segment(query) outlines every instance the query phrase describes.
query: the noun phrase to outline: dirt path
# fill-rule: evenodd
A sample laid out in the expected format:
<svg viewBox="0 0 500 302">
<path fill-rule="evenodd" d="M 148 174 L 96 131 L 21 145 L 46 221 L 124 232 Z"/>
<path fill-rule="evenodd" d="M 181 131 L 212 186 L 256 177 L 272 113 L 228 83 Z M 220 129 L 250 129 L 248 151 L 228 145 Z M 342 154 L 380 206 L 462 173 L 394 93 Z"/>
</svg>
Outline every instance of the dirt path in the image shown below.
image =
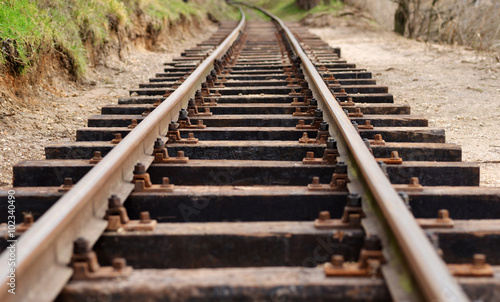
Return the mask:
<svg viewBox="0 0 500 302">
<path fill-rule="evenodd" d="M 481 162 L 481 186 L 500 186 L 500 62 L 492 55 L 446 45 L 427 44 L 407 39 L 392 33 L 344 23 L 340 26 L 310 30 L 333 46 L 341 47 L 343 58 L 352 63 L 356 63 L 358 68 L 365 68 L 372 72 L 378 84 L 387 85 L 395 98 L 395 103 L 411 104 L 412 114 L 423 115 L 429 119 L 429 126 L 445 128 L 447 143 L 454 143 L 462 146 L 464 162 Z"/>
<path fill-rule="evenodd" d="M 88 78 L 89 85 L 83 86 L 64 81 L 59 83 L 59 89 L 48 85 L 42 85 L 38 88 L 40 96 L 29 100 L 23 105 L 16 104 L 13 100 L 0 98 L 0 186 L 7 186 L 12 184 L 12 166 L 21 160 L 30 159 L 44 159 L 44 147 L 53 142 L 74 141 L 77 128 L 85 127 L 89 116 L 100 113 L 100 107 L 109 104 L 117 104 L 118 98 L 129 95 L 127 90 L 138 87 L 139 83 L 145 82 L 157 72 L 161 72 L 163 63 L 167 62 L 184 50 L 204 40 L 216 30 L 216 26 L 210 26 L 196 38 L 192 38 L 187 34 L 184 40 L 169 45 L 168 51 L 161 53 L 138 49 L 129 53 L 123 61 L 113 57 L 107 59 L 106 68 L 90 71 Z"/>
</svg>

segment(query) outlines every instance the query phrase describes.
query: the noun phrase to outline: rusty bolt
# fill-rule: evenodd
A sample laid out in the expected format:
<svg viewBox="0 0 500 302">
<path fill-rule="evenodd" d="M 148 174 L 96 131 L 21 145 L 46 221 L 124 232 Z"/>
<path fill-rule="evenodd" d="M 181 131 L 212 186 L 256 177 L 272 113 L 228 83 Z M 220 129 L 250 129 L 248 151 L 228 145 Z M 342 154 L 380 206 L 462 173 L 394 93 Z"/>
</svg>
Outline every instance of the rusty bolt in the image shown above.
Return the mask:
<svg viewBox="0 0 500 302">
<path fill-rule="evenodd" d="M 130 126 L 134 127 L 138 125 L 138 120 L 136 119 L 132 119 Z"/>
<path fill-rule="evenodd" d="M 163 148 L 164 147 L 164 143 L 162 139 L 161 138 L 157 138 L 157 139 L 154 143 L 154 148 L 155 150 L 159 149 L 158 150 Z"/>
<path fill-rule="evenodd" d="M 399 155 L 398 151 L 391 151 L 391 159 L 398 159 L 400 158 Z"/>
<path fill-rule="evenodd" d="M 337 143 L 335 139 L 331 138 L 330 137 L 327 141 L 327 149 L 337 149 Z"/>
<path fill-rule="evenodd" d="M 319 185 L 320 183 L 320 178 L 318 177 L 313 177 L 312 184 L 315 185 Z"/>
<path fill-rule="evenodd" d="M 344 162 L 340 162 L 336 165 L 334 173 L 339 174 L 347 174 L 347 166 Z"/>
<path fill-rule="evenodd" d="M 361 207 L 361 196 L 358 194 L 348 194 L 347 197 L 347 201 L 346 206 L 351 207 Z"/>
<path fill-rule="evenodd" d="M 308 139 L 308 136 L 307 132 L 303 132 L 302 140 L 303 139 Z"/>
<path fill-rule="evenodd" d="M 340 93 L 346 93 L 344 88 L 341 88 L 340 91 Z"/>
<path fill-rule="evenodd" d="M 73 253 L 78 255 L 85 254 L 89 252 L 90 252 L 90 246 L 88 240 L 82 237 L 79 237 L 78 239 L 74 241 L 73 248 Z"/>
<path fill-rule="evenodd" d="M 377 250 L 381 250 L 382 248 L 381 242 L 378 236 L 374 235 L 370 235 L 370 236 L 365 238 L 363 248 L 366 250 L 373 250 L 371 251 Z"/>
<path fill-rule="evenodd" d="M 177 153 L 177 157 L 185 157 L 185 155 L 184 151 L 178 151 Z"/>
<path fill-rule="evenodd" d="M 198 120 L 197 123 L 198 126 L 203 126 L 203 120 Z"/>
<path fill-rule="evenodd" d="M 408 184 L 415 186 L 419 185 L 419 181 L 418 177 L 411 177 L 410 179 L 410 183 Z"/>
<path fill-rule="evenodd" d="M 34 223 L 34 218 L 32 214 L 30 213 L 24 213 L 23 219 L 23 223 L 27 225 L 30 225 Z"/>
<path fill-rule="evenodd" d="M 327 122 L 326 121 L 322 121 L 319 127 L 319 131 L 328 131 L 329 126 Z"/>
<path fill-rule="evenodd" d="M 486 256 L 483 254 L 474 254 L 473 257 L 473 267 L 476 268 L 482 268 L 486 263 Z"/>
<path fill-rule="evenodd" d="M 194 139 L 194 133 L 191 132 L 189 133 L 188 134 L 189 139 Z"/>
<path fill-rule="evenodd" d="M 186 119 L 188 117 L 188 113 L 186 109 L 181 109 L 179 115 L 179 119 Z"/>
<path fill-rule="evenodd" d="M 344 260 L 344 256 L 342 255 L 333 255 L 331 258 L 331 263 L 334 267 L 339 268 L 343 267 Z"/>
<path fill-rule="evenodd" d="M 175 122 L 172 121 L 169 125 L 169 131 L 177 131 L 179 126 L 179 124 Z"/>
<path fill-rule="evenodd" d="M 365 126 L 370 126 L 371 125 L 371 121 L 369 120 L 365 120 Z"/>
<path fill-rule="evenodd" d="M 440 209 L 438 212 L 438 219 L 441 220 L 450 220 L 449 213 L 450 212 L 446 209 Z"/>
<path fill-rule="evenodd" d="M 102 159 L 102 152 L 100 151 L 94 151 L 94 154 L 93 159 L 97 160 Z"/>
<path fill-rule="evenodd" d="M 305 125 L 305 120 L 299 120 L 298 123 L 298 125 L 302 125 L 301 126 Z"/>
<path fill-rule="evenodd" d="M 322 221 L 327 220 L 329 220 L 331 218 L 330 213 L 329 211 L 321 211 L 319 214 L 318 219 Z"/>
<path fill-rule="evenodd" d="M 314 152 L 310 151 L 306 153 L 306 158 L 311 159 L 315 158 L 314 157 Z"/>
<path fill-rule="evenodd" d="M 376 141 L 382 141 L 382 135 L 380 134 L 375 134 L 374 139 Z"/>
<path fill-rule="evenodd" d="M 72 178 L 64 178 L 64 186 L 71 186 L 73 185 L 73 181 Z"/>
<path fill-rule="evenodd" d="M 140 213 L 140 222 L 143 223 L 147 223 L 151 222 L 151 220 L 150 213 L 147 211 L 143 211 L 141 212 Z"/>
<path fill-rule="evenodd" d="M 117 143 L 121 141 L 122 140 L 122 136 L 121 133 L 114 133 L 114 139 L 112 141 L 113 143 Z"/>
<path fill-rule="evenodd" d="M 114 258 L 112 261 L 112 267 L 116 270 L 118 271 L 124 269 L 126 266 L 126 259 L 122 258 Z"/>
<path fill-rule="evenodd" d="M 108 208 L 111 209 L 121 207 L 121 202 L 120 198 L 116 195 L 113 194 L 108 200 Z"/>
<path fill-rule="evenodd" d="M 133 174 L 145 174 L 146 172 L 146 167 L 141 163 L 139 163 L 135 165 L 134 169 Z"/>
</svg>

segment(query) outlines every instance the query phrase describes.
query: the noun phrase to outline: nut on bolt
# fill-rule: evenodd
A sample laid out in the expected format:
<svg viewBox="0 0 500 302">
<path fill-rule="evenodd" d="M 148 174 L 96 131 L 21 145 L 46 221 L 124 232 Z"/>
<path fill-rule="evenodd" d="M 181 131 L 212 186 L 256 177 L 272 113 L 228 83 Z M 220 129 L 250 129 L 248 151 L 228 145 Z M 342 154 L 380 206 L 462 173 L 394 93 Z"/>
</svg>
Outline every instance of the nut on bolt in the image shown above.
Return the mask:
<svg viewBox="0 0 500 302">
<path fill-rule="evenodd" d="M 331 219 L 330 212 L 328 211 L 321 211 L 319 214 L 318 219 L 321 221 L 323 221 Z"/>
</svg>

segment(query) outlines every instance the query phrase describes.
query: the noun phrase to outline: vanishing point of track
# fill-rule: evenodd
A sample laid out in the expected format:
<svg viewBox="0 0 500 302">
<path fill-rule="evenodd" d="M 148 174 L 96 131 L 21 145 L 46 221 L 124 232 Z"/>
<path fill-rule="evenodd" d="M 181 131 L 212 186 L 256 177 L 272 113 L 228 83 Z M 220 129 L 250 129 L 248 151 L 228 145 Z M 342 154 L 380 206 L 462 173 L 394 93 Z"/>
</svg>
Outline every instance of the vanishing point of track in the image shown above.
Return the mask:
<svg viewBox="0 0 500 302">
<path fill-rule="evenodd" d="M 241 9 L 242 21 L 222 23 L 218 31 L 209 39 L 184 53 L 153 78 L 114 105 L 104 107 L 101 115 L 90 117 L 87 128 L 77 130 L 77 142 L 46 146 L 46 161 L 24 161 L 14 166 L 14 189 L 0 192 L 2 213 L 11 213 L 0 221 L 6 224 L 0 266 L 2 272 L 1 301 L 189 301 L 442 301 L 495 300 L 500 293 L 497 265 L 500 259 L 494 246 L 499 246 L 500 190 L 479 188 L 479 167 L 461 161 L 461 147 L 445 143 L 444 130 L 428 127 L 426 118 L 409 115 L 410 107 L 394 104 L 386 86 L 377 85 L 369 72 L 341 59 L 339 48 L 332 48 L 295 23 L 285 24 L 270 13 L 271 22 L 247 22 Z M 14 277 L 16 295 L 8 293 Z M 8 221 L 24 221 L 11 228 Z M 14 230 L 19 237 L 8 238 Z M 15 265 L 7 264 L 13 256 Z"/>
</svg>

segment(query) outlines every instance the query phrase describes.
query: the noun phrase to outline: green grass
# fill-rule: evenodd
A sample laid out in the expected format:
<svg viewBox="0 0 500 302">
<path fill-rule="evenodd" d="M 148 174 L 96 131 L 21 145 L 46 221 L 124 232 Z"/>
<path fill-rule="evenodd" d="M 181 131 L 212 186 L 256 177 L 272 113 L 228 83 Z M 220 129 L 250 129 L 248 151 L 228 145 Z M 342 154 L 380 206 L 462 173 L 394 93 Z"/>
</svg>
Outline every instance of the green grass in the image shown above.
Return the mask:
<svg viewBox="0 0 500 302">
<path fill-rule="evenodd" d="M 323 1 L 318 5 L 312 9 L 308 11 L 302 9 L 297 6 L 295 0 L 282 0 L 278 1 L 268 0 L 254 0 L 249 2 L 251 2 L 268 10 L 275 15 L 281 19 L 287 21 L 297 21 L 301 20 L 306 16 L 311 13 L 328 12 L 333 12 L 337 11 L 343 7 L 341 1 L 331 0 L 329 5 L 325 5 Z"/>
<path fill-rule="evenodd" d="M 9 1 L 0 1 L 0 40 L 2 44 L 2 48 L 10 44 L 14 56 L 10 58 L 12 65 L 21 70 L 30 65 L 34 61 L 36 52 L 40 50 L 41 45 L 47 41 L 47 36 L 51 36 L 51 31 L 49 26 L 50 20 L 47 15 L 39 11 L 36 5 L 29 1 L 18 1 L 13 0 Z M 5 64 L 8 58 L 6 53 L 2 51 L 0 57 L 0 63 Z"/>
<path fill-rule="evenodd" d="M 77 76 L 84 75 L 88 64 L 88 55 L 85 46 L 89 44 L 95 47 L 105 44 L 112 31 L 121 26 L 131 26 L 133 15 L 140 11 L 151 17 L 157 31 L 176 21 L 183 16 L 188 19 L 197 18 L 209 12 L 216 19 L 239 18 L 239 14 L 221 0 L 207 0 L 204 5 L 197 4 L 192 1 L 185 3 L 181 0 L 0 0 L 0 47 L 9 42 L 15 50 L 11 55 L 0 51 L 0 65 L 9 65 L 14 72 L 22 74 L 28 71 L 30 66 L 35 63 L 41 54 L 53 49 L 67 56 L 73 66 L 71 71 Z"/>
</svg>

